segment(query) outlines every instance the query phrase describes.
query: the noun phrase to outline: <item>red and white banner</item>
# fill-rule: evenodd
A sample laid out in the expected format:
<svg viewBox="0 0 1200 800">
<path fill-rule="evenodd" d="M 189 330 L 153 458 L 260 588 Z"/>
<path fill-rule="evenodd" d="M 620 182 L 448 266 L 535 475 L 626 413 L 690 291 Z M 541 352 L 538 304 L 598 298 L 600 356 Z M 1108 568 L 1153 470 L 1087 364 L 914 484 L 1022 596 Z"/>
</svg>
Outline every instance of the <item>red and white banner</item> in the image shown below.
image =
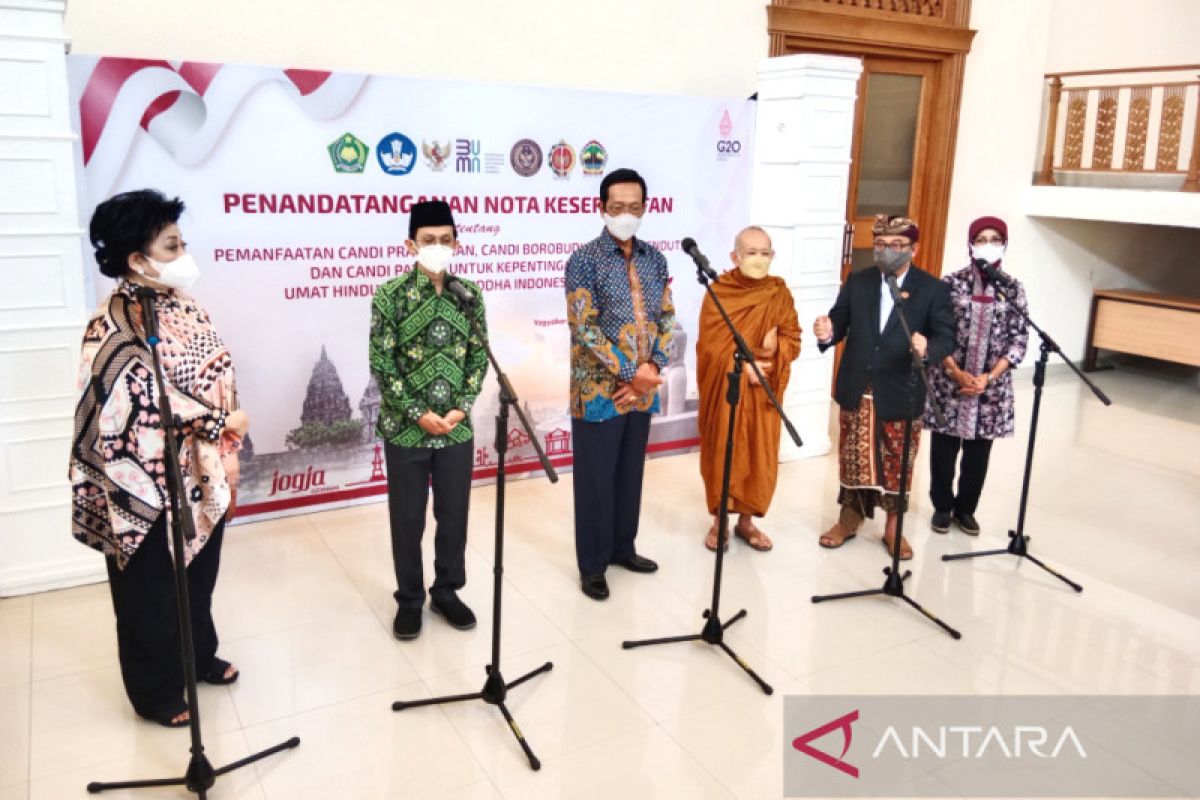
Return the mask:
<svg viewBox="0 0 1200 800">
<path fill-rule="evenodd" d="M 379 401 L 366 361 L 370 299 L 375 287 L 413 267 L 403 248 L 411 203 L 438 196 L 454 206 L 462 250 L 450 268 L 478 283 L 484 291 L 493 346 L 554 464 L 571 465 L 563 269 L 572 250 L 601 233 L 598 182 L 611 168 L 634 167 L 647 179 L 651 203 L 640 233 L 669 256 L 679 325 L 661 413 L 653 422 L 650 450 L 657 454 L 695 447 L 694 335 L 701 295 L 692 264 L 678 249 L 678 240 L 692 235 L 718 267 L 747 220 L 754 104 L 744 100 L 598 93 L 229 65 L 72 55 L 68 60 L 73 107 L 77 114 L 85 219 L 97 203 L 117 192 L 153 186 L 189 205 L 180 227 L 204 273 L 194 290 L 235 355 L 241 400 L 252 418 L 251 447 L 243 458 L 240 515 L 253 516 L 379 498 L 387 483 L 373 429 Z M 496 390 L 492 374 L 474 410 L 477 481 L 494 478 Z M 539 469 L 529 440 L 515 426 L 508 432 L 510 472 L 521 474 Z"/>
</svg>

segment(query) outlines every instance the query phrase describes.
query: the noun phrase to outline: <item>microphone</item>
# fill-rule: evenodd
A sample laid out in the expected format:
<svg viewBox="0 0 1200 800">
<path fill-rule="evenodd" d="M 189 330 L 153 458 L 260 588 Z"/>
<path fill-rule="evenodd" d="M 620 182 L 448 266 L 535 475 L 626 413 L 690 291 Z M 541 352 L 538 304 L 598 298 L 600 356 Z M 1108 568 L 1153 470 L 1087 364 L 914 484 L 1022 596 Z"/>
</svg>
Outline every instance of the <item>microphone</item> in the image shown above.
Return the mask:
<svg viewBox="0 0 1200 800">
<path fill-rule="evenodd" d="M 894 272 L 885 273 L 885 281 L 895 304 L 902 305 L 904 301 L 903 300 L 896 276 Z"/>
<path fill-rule="evenodd" d="M 134 292 L 141 300 L 143 326 L 145 330 L 147 344 L 153 349 L 161 340 L 159 334 L 156 310 L 157 292 L 151 287 L 140 284 L 134 284 Z"/>
<path fill-rule="evenodd" d="M 464 305 L 471 308 L 475 302 L 475 297 L 469 289 L 461 282 L 457 276 L 447 273 L 444 280 L 443 286 L 445 290 L 450 292 L 459 302 L 460 308 Z"/>
<path fill-rule="evenodd" d="M 708 259 L 699 249 L 694 239 L 688 237 L 681 240 L 681 248 L 685 253 L 691 257 L 699 270 L 705 277 L 714 282 L 718 280 L 718 275 L 715 270 L 711 267 Z"/>
<path fill-rule="evenodd" d="M 1012 282 L 1009 276 L 1002 272 L 993 265 L 982 259 L 977 258 L 973 260 L 973 265 L 978 269 L 992 281 L 1001 286 L 1007 287 L 1011 286 Z"/>
</svg>

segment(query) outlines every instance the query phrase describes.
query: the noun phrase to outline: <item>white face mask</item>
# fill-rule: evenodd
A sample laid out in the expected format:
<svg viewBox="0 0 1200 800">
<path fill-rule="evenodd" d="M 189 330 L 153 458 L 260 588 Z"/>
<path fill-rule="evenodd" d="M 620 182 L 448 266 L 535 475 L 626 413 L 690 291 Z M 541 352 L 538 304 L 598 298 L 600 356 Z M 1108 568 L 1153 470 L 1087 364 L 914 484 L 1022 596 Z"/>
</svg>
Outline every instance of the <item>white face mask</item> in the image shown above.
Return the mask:
<svg viewBox="0 0 1200 800">
<path fill-rule="evenodd" d="M 163 263 L 146 256 L 147 261 L 149 261 L 159 273 L 157 277 L 149 279 L 169 288 L 180 290 L 187 290 L 195 283 L 200 274 L 199 268 L 191 254 L 185 253 L 170 262 Z"/>
<path fill-rule="evenodd" d="M 616 216 L 602 215 L 607 229 L 613 237 L 622 242 L 628 241 L 633 238 L 640 226 L 641 218 L 629 213 L 624 213 Z"/>
<path fill-rule="evenodd" d="M 746 276 L 755 279 L 760 279 L 767 276 L 772 260 L 770 256 L 760 255 L 740 256 L 739 268 Z"/>
<path fill-rule="evenodd" d="M 420 247 L 417 252 L 417 260 L 424 268 L 431 272 L 440 273 L 445 271 L 454 253 L 453 249 L 445 245 L 435 244 Z"/>
<path fill-rule="evenodd" d="M 998 263 L 1004 256 L 1006 248 L 1003 244 L 990 243 L 981 245 L 971 245 L 971 254 L 973 259 L 980 259 L 985 261 L 991 265 Z"/>
</svg>

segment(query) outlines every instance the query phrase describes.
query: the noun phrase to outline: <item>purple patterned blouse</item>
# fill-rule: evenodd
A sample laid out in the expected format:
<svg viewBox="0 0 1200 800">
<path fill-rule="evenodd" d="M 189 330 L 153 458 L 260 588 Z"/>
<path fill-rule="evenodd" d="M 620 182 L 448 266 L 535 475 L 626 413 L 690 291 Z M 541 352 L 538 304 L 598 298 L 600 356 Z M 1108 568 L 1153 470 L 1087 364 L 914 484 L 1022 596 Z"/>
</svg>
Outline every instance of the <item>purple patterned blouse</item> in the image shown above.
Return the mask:
<svg viewBox="0 0 1200 800">
<path fill-rule="evenodd" d="M 969 265 L 942 278 L 949 286 L 956 319 L 956 349 L 952 355 L 960 367 L 974 376 L 989 370 L 1003 357 L 1015 368 L 1025 356 L 1028 339 L 1027 325 L 1012 305 L 1028 310 L 1023 285 L 1010 275 L 1014 288 L 1005 293 L 1012 301 L 1001 300 L 992 285 L 973 266 Z M 938 426 L 927 404 L 924 420 L 929 430 L 966 439 L 995 439 L 1013 435 L 1015 407 L 1012 370 L 1007 370 L 978 397 L 966 397 L 959 395 L 958 386 L 940 363 L 928 368 L 934 398 L 940 404 L 947 421 L 945 429 Z"/>
</svg>

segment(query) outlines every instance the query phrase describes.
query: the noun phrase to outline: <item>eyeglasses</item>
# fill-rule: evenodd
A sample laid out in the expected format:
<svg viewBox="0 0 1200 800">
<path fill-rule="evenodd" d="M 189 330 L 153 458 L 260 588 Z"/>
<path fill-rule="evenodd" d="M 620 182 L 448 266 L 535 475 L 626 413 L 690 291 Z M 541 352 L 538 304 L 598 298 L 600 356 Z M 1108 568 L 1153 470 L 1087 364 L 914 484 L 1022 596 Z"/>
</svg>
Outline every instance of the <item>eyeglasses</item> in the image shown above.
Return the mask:
<svg viewBox="0 0 1200 800">
<path fill-rule="evenodd" d="M 973 241 L 973 245 L 1004 245 L 1005 243 L 1003 239 L 996 237 L 990 238 L 978 238 Z"/>
<path fill-rule="evenodd" d="M 874 250 L 880 250 L 889 249 L 894 252 L 902 252 L 911 247 L 911 243 L 901 242 L 893 242 L 889 243 L 881 240 L 876 240 L 873 244 Z"/>
<path fill-rule="evenodd" d="M 629 205 L 618 203 L 609 203 L 606 207 L 607 213 L 613 216 L 618 216 L 622 214 L 627 213 L 637 216 L 641 216 L 645 210 L 645 206 L 641 203 L 629 204 Z"/>
</svg>

